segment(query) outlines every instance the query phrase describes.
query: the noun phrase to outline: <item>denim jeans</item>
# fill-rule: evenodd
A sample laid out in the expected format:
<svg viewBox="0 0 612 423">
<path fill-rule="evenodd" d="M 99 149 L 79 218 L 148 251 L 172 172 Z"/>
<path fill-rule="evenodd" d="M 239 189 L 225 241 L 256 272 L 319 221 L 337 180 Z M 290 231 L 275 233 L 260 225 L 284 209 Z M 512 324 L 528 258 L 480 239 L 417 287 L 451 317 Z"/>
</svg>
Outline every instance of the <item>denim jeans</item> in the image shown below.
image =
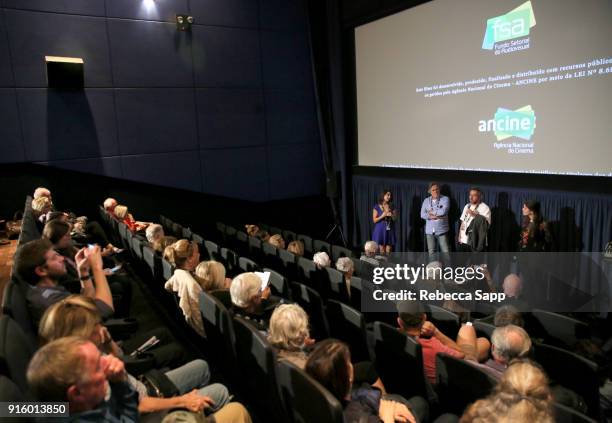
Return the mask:
<svg viewBox="0 0 612 423">
<path fill-rule="evenodd" d="M 214 405 L 212 409 L 207 411 L 214 412 L 218 410 L 228 403 L 230 399 L 229 393 L 226 387 L 221 384 L 213 384 L 207 385 L 210 380 L 210 372 L 209 367 L 206 361 L 200 359 L 196 359 L 182 366 L 164 373 L 172 381 L 179 390 L 181 395 L 188 393 L 194 389 L 198 389 L 201 395 L 210 397 L 214 401 Z"/>
<path fill-rule="evenodd" d="M 426 238 L 428 253 L 431 260 L 439 260 L 439 258 L 435 255 L 436 251 L 436 239 L 443 257 L 442 258 L 443 261 L 448 262 L 450 258 L 449 253 L 449 243 L 448 232 L 439 235 L 437 234 L 426 234 Z"/>
</svg>

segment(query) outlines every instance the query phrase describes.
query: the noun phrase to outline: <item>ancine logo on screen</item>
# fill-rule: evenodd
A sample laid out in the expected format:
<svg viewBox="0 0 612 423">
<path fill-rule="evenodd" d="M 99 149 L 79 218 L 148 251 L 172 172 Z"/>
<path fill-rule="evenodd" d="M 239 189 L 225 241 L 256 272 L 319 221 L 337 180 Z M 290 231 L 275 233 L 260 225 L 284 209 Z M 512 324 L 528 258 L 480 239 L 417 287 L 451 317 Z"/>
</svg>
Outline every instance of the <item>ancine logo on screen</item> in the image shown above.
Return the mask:
<svg viewBox="0 0 612 423">
<path fill-rule="evenodd" d="M 482 49 L 490 50 L 494 50 L 496 55 L 512 53 L 516 51 L 528 49 L 530 40 L 529 37 L 530 29 L 536 25 L 535 17 L 531 3 L 531 1 L 527 1 L 506 14 L 488 19 L 482 47 Z"/>
<path fill-rule="evenodd" d="M 493 119 L 485 120 L 479 120 L 478 127 L 479 132 L 494 132 L 498 142 L 511 137 L 516 137 L 525 140 L 530 140 L 534 132 L 536 125 L 536 119 L 534 111 L 530 105 L 527 105 L 515 110 L 511 110 L 503 108 L 498 108 Z"/>
</svg>

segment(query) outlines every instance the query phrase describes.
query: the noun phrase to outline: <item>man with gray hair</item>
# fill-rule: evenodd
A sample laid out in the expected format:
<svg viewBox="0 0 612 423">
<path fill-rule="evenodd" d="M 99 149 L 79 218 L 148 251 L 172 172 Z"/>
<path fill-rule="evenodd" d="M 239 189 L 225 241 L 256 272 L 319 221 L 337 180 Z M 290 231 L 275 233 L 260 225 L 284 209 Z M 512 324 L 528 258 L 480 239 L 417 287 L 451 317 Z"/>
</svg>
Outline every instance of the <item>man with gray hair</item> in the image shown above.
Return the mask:
<svg viewBox="0 0 612 423">
<path fill-rule="evenodd" d="M 230 293 L 232 304 L 231 311 L 235 314 L 249 320 L 262 332 L 267 332 L 271 315 L 275 307 L 281 302 L 279 297 L 271 296 L 271 291 L 269 286 L 263 288 L 260 276 L 252 272 L 246 272 L 236 276 L 232 281 L 230 287 Z"/>
<path fill-rule="evenodd" d="M 523 284 L 522 278 L 518 275 L 514 273 L 510 273 L 504 278 L 503 285 L 503 290 L 506 297 L 502 305 L 511 305 L 515 307 L 518 311 L 523 312 L 529 311 L 529 304 L 524 300 L 522 296 Z"/>
<path fill-rule="evenodd" d="M 496 328 L 491 337 L 491 358 L 486 362 L 479 366 L 489 373 L 496 379 L 500 379 L 508 366 L 512 360 L 528 356 L 531 351 L 532 344 L 529 336 L 525 330 L 521 327 L 510 324 L 505 326 Z"/>
<path fill-rule="evenodd" d="M 156 241 L 164 237 L 165 235 L 163 227 L 159 224 L 152 224 L 147 227 L 147 228 L 145 232 L 147 240 L 151 245 Z"/>
<path fill-rule="evenodd" d="M 386 257 L 382 256 L 376 254 L 378 250 L 378 244 L 374 241 L 370 240 L 365 243 L 364 248 L 364 254 L 361 255 L 360 260 L 366 262 L 375 266 L 379 266 L 381 261 L 387 261 Z"/>
</svg>

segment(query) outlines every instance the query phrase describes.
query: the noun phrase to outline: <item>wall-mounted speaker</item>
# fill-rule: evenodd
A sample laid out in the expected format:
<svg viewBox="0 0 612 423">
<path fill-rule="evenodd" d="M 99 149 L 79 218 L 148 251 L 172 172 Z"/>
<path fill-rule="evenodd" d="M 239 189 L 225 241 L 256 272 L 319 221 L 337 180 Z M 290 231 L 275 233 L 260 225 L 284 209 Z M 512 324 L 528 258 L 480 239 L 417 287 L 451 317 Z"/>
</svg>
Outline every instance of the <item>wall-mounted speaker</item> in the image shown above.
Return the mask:
<svg viewBox="0 0 612 423">
<path fill-rule="evenodd" d="M 73 90 L 82 89 L 84 85 L 84 62 L 82 58 L 78 58 L 51 56 L 45 56 L 47 76 L 47 83 L 49 88 L 62 89 L 71 89 Z"/>
</svg>

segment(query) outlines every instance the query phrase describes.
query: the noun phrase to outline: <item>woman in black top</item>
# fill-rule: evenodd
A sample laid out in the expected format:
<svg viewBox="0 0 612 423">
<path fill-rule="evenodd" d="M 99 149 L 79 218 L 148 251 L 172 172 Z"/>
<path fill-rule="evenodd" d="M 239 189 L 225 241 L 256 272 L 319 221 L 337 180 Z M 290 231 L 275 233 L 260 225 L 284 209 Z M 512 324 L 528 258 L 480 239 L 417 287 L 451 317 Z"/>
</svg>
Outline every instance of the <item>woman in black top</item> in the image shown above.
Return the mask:
<svg viewBox="0 0 612 423">
<path fill-rule="evenodd" d="M 409 401 L 398 395 L 388 396 L 366 384 L 361 386 L 352 386 L 354 373 L 349 350 L 345 343 L 333 339 L 328 339 L 317 344 L 307 360 L 305 371 L 333 394 L 344 407 L 344 423 L 381 423 L 408 422 L 414 423 L 426 420 L 428 413 L 428 406 L 425 400 L 419 397 L 412 397 Z"/>
<path fill-rule="evenodd" d="M 522 209 L 523 219 L 519 244 L 519 250 L 522 252 L 542 252 L 550 249 L 551 237 L 548 227 L 548 223 L 544 221 L 540 211 L 540 202 L 529 200 L 524 202 Z"/>
</svg>

